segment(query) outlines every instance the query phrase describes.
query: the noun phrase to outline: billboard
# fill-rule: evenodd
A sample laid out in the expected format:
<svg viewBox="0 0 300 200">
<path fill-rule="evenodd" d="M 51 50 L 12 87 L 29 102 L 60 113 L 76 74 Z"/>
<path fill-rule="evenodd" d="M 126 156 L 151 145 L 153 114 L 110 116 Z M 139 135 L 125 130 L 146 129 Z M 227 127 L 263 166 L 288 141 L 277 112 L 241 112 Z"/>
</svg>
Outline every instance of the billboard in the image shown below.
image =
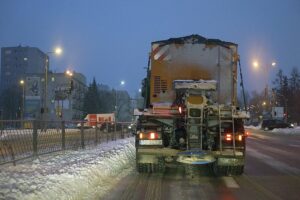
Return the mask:
<svg viewBox="0 0 300 200">
<path fill-rule="evenodd" d="M 41 84 L 40 77 L 26 77 L 25 98 L 29 100 L 40 100 L 41 98 Z"/>
</svg>

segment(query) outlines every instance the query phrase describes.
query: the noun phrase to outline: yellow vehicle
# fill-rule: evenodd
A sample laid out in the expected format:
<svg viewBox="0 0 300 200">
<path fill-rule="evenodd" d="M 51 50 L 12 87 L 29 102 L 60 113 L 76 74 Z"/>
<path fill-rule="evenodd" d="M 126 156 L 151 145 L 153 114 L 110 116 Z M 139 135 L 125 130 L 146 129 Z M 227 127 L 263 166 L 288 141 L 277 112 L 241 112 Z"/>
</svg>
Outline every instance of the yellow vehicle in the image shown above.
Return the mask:
<svg viewBox="0 0 300 200">
<path fill-rule="evenodd" d="M 166 165 L 173 163 L 191 165 L 206 164 L 211 165 L 216 174 L 243 174 L 245 151 L 245 136 L 243 124 L 243 119 L 248 116 L 237 107 L 237 65 L 239 57 L 237 51 L 237 44 L 214 39 L 207 39 L 198 35 L 192 35 L 184 37 L 152 42 L 147 75 L 143 82 L 142 96 L 144 97 L 144 109 L 134 113 L 138 116 L 136 132 L 136 164 L 138 172 L 159 172 L 164 171 Z"/>
</svg>

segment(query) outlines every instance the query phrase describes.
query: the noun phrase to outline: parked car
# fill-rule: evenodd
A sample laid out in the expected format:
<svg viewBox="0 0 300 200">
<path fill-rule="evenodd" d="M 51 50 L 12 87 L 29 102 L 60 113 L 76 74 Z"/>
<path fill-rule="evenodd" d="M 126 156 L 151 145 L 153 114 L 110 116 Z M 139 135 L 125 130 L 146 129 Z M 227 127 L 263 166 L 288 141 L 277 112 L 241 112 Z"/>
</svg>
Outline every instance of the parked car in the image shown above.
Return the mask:
<svg viewBox="0 0 300 200">
<path fill-rule="evenodd" d="M 261 129 L 266 130 L 271 130 L 275 128 L 293 128 L 293 124 L 287 123 L 281 120 L 273 119 L 266 119 L 268 120 L 263 120 L 261 125 Z"/>
</svg>

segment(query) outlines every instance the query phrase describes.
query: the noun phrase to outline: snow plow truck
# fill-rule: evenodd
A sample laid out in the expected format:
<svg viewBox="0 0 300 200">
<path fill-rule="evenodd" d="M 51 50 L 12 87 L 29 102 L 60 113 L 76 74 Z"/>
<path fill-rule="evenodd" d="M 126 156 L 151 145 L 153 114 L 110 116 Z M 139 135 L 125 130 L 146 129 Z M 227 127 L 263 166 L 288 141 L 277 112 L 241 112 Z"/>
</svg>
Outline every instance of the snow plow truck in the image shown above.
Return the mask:
<svg viewBox="0 0 300 200">
<path fill-rule="evenodd" d="M 248 117 L 246 112 L 239 109 L 237 101 L 237 79 L 239 56 L 237 51 L 238 45 L 231 42 L 227 42 L 216 39 L 207 39 L 198 35 L 189 36 L 153 42 L 151 44 L 151 52 L 149 56 L 147 75 L 142 82 L 142 95 L 144 99 L 144 108 L 135 111 L 135 115 L 138 115 L 136 130 L 136 168 L 138 172 L 163 172 L 168 164 L 189 166 L 196 165 L 209 165 L 216 175 L 241 175 L 244 169 L 246 136 L 243 124 L 243 120 Z"/>
</svg>

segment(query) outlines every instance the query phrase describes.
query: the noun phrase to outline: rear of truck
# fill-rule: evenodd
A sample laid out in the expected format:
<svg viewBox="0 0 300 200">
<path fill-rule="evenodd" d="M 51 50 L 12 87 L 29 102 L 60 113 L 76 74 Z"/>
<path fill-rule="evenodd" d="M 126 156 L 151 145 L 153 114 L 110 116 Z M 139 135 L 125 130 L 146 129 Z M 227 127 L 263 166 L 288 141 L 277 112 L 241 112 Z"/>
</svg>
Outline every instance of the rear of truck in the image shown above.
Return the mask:
<svg viewBox="0 0 300 200">
<path fill-rule="evenodd" d="M 238 57 L 236 44 L 213 39 L 207 39 L 198 35 L 189 36 L 154 42 L 152 43 L 147 76 L 143 81 L 143 87 L 142 94 L 145 100 L 145 109 L 138 114 L 136 141 L 136 163 L 138 172 L 156 172 L 164 171 L 166 165 L 170 164 L 177 165 L 181 164 L 187 165 L 210 164 L 216 174 L 239 174 L 243 172 L 245 152 L 245 139 L 243 119 L 247 116 L 237 108 L 237 65 Z"/>
</svg>

